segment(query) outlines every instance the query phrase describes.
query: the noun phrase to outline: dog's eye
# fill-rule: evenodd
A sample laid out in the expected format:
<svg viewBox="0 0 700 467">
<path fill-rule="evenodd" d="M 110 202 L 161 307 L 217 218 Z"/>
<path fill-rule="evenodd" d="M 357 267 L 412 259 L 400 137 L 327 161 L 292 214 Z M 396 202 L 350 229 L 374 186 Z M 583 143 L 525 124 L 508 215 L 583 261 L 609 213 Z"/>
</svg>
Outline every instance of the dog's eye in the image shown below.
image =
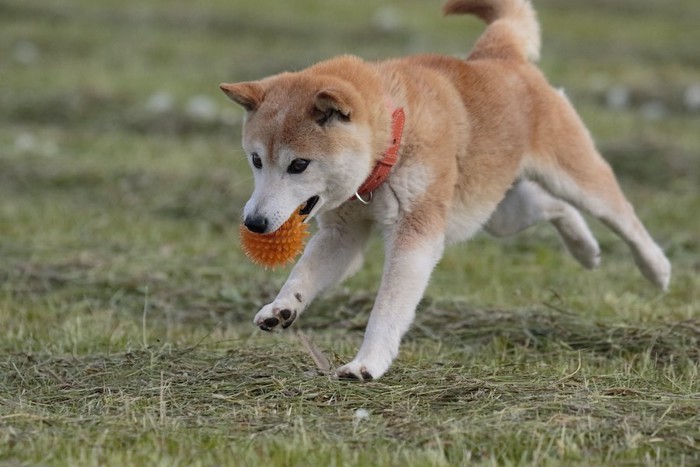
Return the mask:
<svg viewBox="0 0 700 467">
<path fill-rule="evenodd" d="M 251 155 L 251 159 L 252 163 L 255 168 L 260 169 L 262 168 L 262 162 L 260 156 L 256 153 L 254 151 Z"/>
<path fill-rule="evenodd" d="M 303 159 L 299 158 L 293 160 L 288 167 L 287 172 L 291 174 L 298 174 L 304 172 L 308 166 L 310 162 L 308 159 Z"/>
</svg>

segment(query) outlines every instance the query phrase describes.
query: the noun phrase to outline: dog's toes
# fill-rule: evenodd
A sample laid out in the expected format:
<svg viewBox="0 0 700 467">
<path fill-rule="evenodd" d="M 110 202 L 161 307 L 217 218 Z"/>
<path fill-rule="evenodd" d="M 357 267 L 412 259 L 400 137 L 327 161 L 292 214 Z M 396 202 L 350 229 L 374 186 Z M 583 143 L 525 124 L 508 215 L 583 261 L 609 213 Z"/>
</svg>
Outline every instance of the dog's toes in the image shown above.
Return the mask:
<svg viewBox="0 0 700 467">
<path fill-rule="evenodd" d="M 363 371 L 358 374 L 348 371 L 340 371 L 336 374 L 339 379 L 346 380 L 352 380 L 364 382 L 365 381 L 370 381 L 373 379 L 372 375 L 367 372 L 368 371 Z"/>
<path fill-rule="evenodd" d="M 340 379 L 349 380 L 370 381 L 374 379 L 371 373 L 363 366 L 358 368 L 353 365 L 349 364 L 339 368 L 336 372 L 336 376 Z"/>
<path fill-rule="evenodd" d="M 297 316 L 297 311 L 293 309 L 283 308 L 274 308 L 269 305 L 259 311 L 254 320 L 254 324 L 264 331 L 270 332 L 279 326 L 284 329 L 288 328 L 295 320 Z"/>
<path fill-rule="evenodd" d="M 297 316 L 297 311 L 295 310 L 284 309 L 279 312 L 279 316 L 283 319 L 282 324 L 282 328 L 286 329 L 294 322 Z"/>
<path fill-rule="evenodd" d="M 273 317 L 272 317 L 264 320 L 264 325 L 269 328 L 273 328 L 279 324 L 279 320 L 277 318 Z"/>
</svg>

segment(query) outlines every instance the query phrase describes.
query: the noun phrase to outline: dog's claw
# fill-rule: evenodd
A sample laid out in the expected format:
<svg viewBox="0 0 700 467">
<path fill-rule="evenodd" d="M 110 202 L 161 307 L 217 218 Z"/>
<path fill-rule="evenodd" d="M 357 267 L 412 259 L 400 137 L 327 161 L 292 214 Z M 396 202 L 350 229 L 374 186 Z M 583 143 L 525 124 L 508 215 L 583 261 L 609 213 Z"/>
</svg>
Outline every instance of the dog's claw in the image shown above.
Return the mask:
<svg viewBox="0 0 700 467">
<path fill-rule="evenodd" d="M 347 380 L 352 380 L 356 381 L 358 380 L 362 381 L 362 379 L 357 375 L 351 372 L 338 372 L 337 375 L 338 379 Z"/>
<path fill-rule="evenodd" d="M 339 379 L 350 380 L 358 380 L 362 382 L 374 380 L 372 374 L 364 367 L 362 367 L 358 374 L 348 368 L 338 370 L 336 374 Z"/>
</svg>

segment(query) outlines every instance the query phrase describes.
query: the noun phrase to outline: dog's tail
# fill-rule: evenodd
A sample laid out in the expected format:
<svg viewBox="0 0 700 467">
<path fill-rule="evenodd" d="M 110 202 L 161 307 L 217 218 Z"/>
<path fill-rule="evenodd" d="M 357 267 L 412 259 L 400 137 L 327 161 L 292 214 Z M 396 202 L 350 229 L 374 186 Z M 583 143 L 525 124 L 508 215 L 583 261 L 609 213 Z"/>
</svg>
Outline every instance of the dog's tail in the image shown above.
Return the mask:
<svg viewBox="0 0 700 467">
<path fill-rule="evenodd" d="M 540 55 L 540 33 L 539 26 L 535 12 L 529 0 L 448 0 L 443 7 L 444 15 L 461 14 L 472 14 L 484 20 L 489 26 L 478 40 L 468 58 L 470 59 L 491 58 L 511 59 L 518 58 L 534 62 L 538 60 Z"/>
</svg>

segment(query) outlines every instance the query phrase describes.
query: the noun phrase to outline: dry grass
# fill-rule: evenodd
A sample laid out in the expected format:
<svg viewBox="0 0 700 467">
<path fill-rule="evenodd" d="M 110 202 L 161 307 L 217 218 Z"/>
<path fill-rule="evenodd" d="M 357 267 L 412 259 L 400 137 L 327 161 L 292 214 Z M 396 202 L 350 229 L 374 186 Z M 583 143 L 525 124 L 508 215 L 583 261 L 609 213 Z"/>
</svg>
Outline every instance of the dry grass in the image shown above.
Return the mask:
<svg viewBox="0 0 700 467">
<path fill-rule="evenodd" d="M 693 463 L 700 453 L 700 381 L 698 370 L 700 320 L 642 325 L 593 323 L 560 311 L 514 312 L 470 310 L 453 303 L 427 303 L 422 308 L 419 319 L 394 370 L 380 381 L 362 384 L 339 381 L 319 370 L 302 341 L 291 335 L 277 339 L 239 338 L 215 342 L 209 336 L 190 348 L 161 344 L 110 353 L 56 356 L 46 352 L 5 354 L 0 365 L 3 392 L 2 439 L 14 454 L 31 453 L 27 460 L 39 463 L 118 461 L 126 451 L 135 463 L 171 458 L 183 464 L 197 460 L 205 438 L 215 443 L 205 457 L 206 463 L 228 462 L 232 451 L 253 462 L 262 447 L 273 463 L 286 463 L 289 456 L 309 456 L 319 462 L 372 446 L 382 462 L 423 464 L 428 454 L 437 464 L 473 461 L 488 463 L 628 462 Z M 319 323 L 307 329 L 335 366 L 348 358 L 359 337 L 356 326 L 340 314 L 331 331 Z M 364 457 L 353 454 L 340 463 L 360 463 Z M 71 442 L 74 437 L 91 441 L 82 447 Z M 154 447 L 150 441 L 141 447 L 144 437 L 162 440 Z M 67 452 L 45 451 L 59 445 Z"/>
<path fill-rule="evenodd" d="M 547 225 L 498 243 L 480 236 L 467 246 L 450 248 L 441 262 L 395 365 L 382 380 L 362 384 L 335 380 L 317 366 L 345 364 L 358 348 L 382 268 L 381 243 L 373 241 L 363 272 L 318 301 L 295 324 L 317 347 L 315 360 L 296 333 L 263 335 L 249 323 L 258 307 L 274 297 L 287 272 L 266 273 L 246 263 L 235 243 L 240 209 L 250 191 L 251 179 L 239 145 L 241 114 L 217 91 L 218 82 L 255 78 L 284 69 L 296 69 L 327 56 L 351 51 L 368 58 L 432 51 L 463 53 L 481 28 L 475 20 L 442 20 L 436 7 L 414 0 L 380 5 L 374 2 L 208 0 L 204 3 L 78 0 L 69 3 L 11 1 L 0 3 L 0 330 L 0 463 L 11 465 L 558 465 L 697 465 L 700 461 L 700 236 L 700 143 L 697 108 L 687 105 L 686 92 L 699 82 L 697 45 L 700 41 L 697 0 L 592 2 L 537 1 L 544 32 L 543 68 L 556 86 L 563 84 L 615 169 L 639 214 L 668 253 L 675 268 L 670 291 L 664 295 L 648 289 L 634 269 L 625 244 L 594 225 L 603 250 L 603 265 L 595 272 L 583 271 L 568 257 Z M 610 107 L 610 91 L 629 96 L 623 107 Z"/>
</svg>

